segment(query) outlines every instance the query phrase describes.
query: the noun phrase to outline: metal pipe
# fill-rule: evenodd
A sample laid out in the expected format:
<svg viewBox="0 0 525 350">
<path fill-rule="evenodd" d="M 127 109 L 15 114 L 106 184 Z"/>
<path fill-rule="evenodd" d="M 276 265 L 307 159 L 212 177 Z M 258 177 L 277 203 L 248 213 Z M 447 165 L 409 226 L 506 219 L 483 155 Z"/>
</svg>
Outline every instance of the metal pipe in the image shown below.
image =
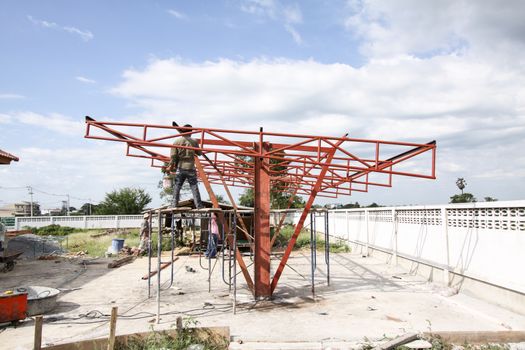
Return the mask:
<svg viewBox="0 0 525 350">
<path fill-rule="evenodd" d="M 151 268 L 152 248 L 152 212 L 149 212 L 149 216 L 148 239 L 148 300 L 151 296 Z"/>
<path fill-rule="evenodd" d="M 157 277 L 157 324 L 161 323 L 160 322 L 160 303 L 161 281 L 160 283 L 161 275 L 161 260 L 162 238 L 162 215 L 161 210 L 159 210 L 158 219 L 158 247 L 157 272 L 158 270 Z"/>
<path fill-rule="evenodd" d="M 329 287 L 330 283 L 330 248 L 329 227 L 329 213 L 327 210 L 325 213 L 325 261 L 327 268 L 327 284 Z"/>
<path fill-rule="evenodd" d="M 213 243 L 213 239 L 211 229 L 211 214 L 209 214 L 208 221 L 208 243 L 207 247 L 208 257 L 207 256 L 208 262 L 208 292 L 211 292 L 211 276 L 212 270 L 211 265 L 211 261 L 210 252 L 211 254 L 210 247 L 211 249 Z M 201 228 L 202 226 L 202 221 L 201 222 Z M 202 220 L 202 216 L 201 219 Z"/>
<path fill-rule="evenodd" d="M 235 316 L 236 312 L 236 302 L 237 286 L 236 282 L 237 278 L 237 272 L 236 268 L 237 266 L 236 261 L 233 261 L 233 266 L 234 270 L 233 277 L 233 289 L 234 287 L 233 296 L 233 313 Z M 233 242 L 234 250 L 237 251 L 237 247 L 236 226 L 236 217 L 237 216 L 233 215 L 233 223 L 232 227 L 233 233 Z"/>
<path fill-rule="evenodd" d="M 313 223 L 313 232 L 314 254 L 314 270 L 318 269 L 317 268 L 317 235 L 316 218 L 316 214 L 314 211 L 313 218 L 314 218 Z"/>
<path fill-rule="evenodd" d="M 314 227 L 313 223 L 314 217 L 314 213 L 310 211 L 310 239 L 311 259 L 311 289 L 313 298 L 315 298 L 315 282 L 314 277 L 315 273 L 314 260 Z"/>
</svg>

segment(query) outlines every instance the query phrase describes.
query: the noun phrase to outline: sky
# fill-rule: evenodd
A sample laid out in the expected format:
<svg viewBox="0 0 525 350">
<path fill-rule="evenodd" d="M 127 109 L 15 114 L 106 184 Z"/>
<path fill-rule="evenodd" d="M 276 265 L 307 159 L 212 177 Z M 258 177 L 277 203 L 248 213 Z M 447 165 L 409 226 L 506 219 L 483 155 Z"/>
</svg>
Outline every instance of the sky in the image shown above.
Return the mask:
<svg viewBox="0 0 525 350">
<path fill-rule="evenodd" d="M 413 142 L 437 141 L 437 181 L 396 176 L 392 188 L 372 188 L 368 193 L 317 202 L 321 203 L 376 202 L 384 205 L 445 204 L 458 190 L 454 182 L 460 177 L 467 179 L 466 190 L 481 200 L 488 196 L 502 200 L 525 200 L 525 20 L 525 1 L 407 0 L 286 0 L 130 1 L 1 0 L 0 11 L 0 148 L 18 156 L 21 160 L 0 168 L 0 205 L 31 199 L 26 186 L 34 188 L 34 198 L 44 209 L 59 207 L 69 193 L 72 206 L 79 207 L 88 200 L 99 203 L 107 192 L 127 186 L 144 188 L 154 198 L 152 205 L 160 204 L 158 182 L 162 175 L 145 160 L 126 157 L 123 144 L 84 139 L 84 115 L 100 120 L 168 124 L 173 120 L 201 127 L 257 130 L 261 125 L 268 131 L 339 136 L 347 132 L 351 137 Z"/>
</svg>

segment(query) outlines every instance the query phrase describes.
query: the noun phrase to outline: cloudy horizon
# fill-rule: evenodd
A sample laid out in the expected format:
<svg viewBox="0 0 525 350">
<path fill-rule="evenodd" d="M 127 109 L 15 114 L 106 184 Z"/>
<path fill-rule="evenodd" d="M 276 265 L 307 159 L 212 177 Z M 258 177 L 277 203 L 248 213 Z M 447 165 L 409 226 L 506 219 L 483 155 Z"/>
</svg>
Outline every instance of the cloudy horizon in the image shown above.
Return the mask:
<svg viewBox="0 0 525 350">
<path fill-rule="evenodd" d="M 0 148 L 19 157 L 21 161 L 0 167 L 0 205 L 30 199 L 26 186 L 36 187 L 35 200 L 54 208 L 64 199 L 41 193 L 66 194 L 81 199 L 102 200 L 106 192 L 128 186 L 145 188 L 159 205 L 157 184 L 162 174 L 145 160 L 126 157 L 122 144 L 83 139 L 85 114 L 97 119 L 170 125 L 172 119 L 206 128 L 257 130 L 261 125 L 268 131 L 339 136 L 348 132 L 350 137 L 422 143 L 437 140 L 437 181 L 396 177 L 392 189 L 374 188 L 367 193 L 316 202 L 396 205 L 411 204 L 445 204 L 458 190 L 454 182 L 459 176 L 467 180 L 466 192 L 473 193 L 479 201 L 488 196 L 502 200 L 525 200 L 525 49 L 525 3 L 518 1 L 491 2 L 487 1 L 326 1 L 230 0 L 200 4 L 161 2 L 130 5 L 122 14 L 122 25 L 116 26 L 109 13 L 119 10 L 117 5 L 81 2 L 79 8 L 67 4 L 52 12 L 37 1 L 7 4 L 8 11 L 0 14 L 0 27 L 6 35 L 1 37 L 3 77 L 0 81 Z M 79 207 L 84 201 L 75 199 L 73 206 Z"/>
</svg>

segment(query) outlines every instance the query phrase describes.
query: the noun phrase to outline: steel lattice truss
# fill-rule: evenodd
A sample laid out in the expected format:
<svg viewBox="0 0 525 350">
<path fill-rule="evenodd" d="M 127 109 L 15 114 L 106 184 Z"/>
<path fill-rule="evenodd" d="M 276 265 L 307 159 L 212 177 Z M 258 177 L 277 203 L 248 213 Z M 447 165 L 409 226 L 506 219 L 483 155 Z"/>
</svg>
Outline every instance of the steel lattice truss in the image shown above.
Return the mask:
<svg viewBox="0 0 525 350">
<path fill-rule="evenodd" d="M 258 157 L 267 161 L 272 189 L 294 194 L 311 195 L 314 188 L 325 168 L 317 195 L 335 198 L 341 195 L 350 195 L 354 192 L 367 192 L 370 186 L 391 187 L 393 175 L 397 175 L 431 179 L 435 179 L 436 145 L 434 141 L 423 144 L 404 142 L 394 142 L 343 137 L 300 135 L 259 131 L 240 131 L 194 127 L 190 130 L 184 127 L 97 121 L 87 117 L 86 138 L 123 142 L 127 147 L 126 156 L 151 159 L 151 166 L 161 168 L 169 161 L 170 148 L 174 148 L 173 143 L 175 139 L 188 135 L 199 141 L 199 148 L 203 153 L 201 178 L 206 175 L 210 183 L 240 187 L 252 187 L 254 182 L 254 158 Z M 191 149 L 193 147 L 176 146 Z"/>
<path fill-rule="evenodd" d="M 150 159 L 152 167 L 165 167 L 170 158 L 170 149 L 175 148 L 200 150 L 203 154 L 194 163 L 215 207 L 220 206 L 210 184 L 222 184 L 236 209 L 236 205 L 228 186 L 254 187 L 254 237 L 249 235 L 245 224 L 240 220 L 241 225 L 254 250 L 254 276 L 253 280 L 240 252 L 236 250 L 236 260 L 241 269 L 247 284 L 257 298 L 272 296 L 314 201 L 317 196 L 337 197 L 341 195 L 350 195 L 354 192 L 367 192 L 370 186 L 380 186 L 391 187 L 393 175 L 397 175 L 431 179 L 435 179 L 436 145 L 434 141 L 424 144 L 357 139 L 346 137 L 316 136 L 266 132 L 261 129 L 257 132 L 215 129 L 194 127 L 190 128 L 179 127 L 174 122 L 172 126 L 106 122 L 100 122 L 86 116 L 86 138 L 121 142 L 127 145 L 126 156 Z M 290 206 L 296 193 L 308 196 L 305 206 L 275 273 L 271 276 L 271 249 L 286 216 L 282 216 L 273 238 L 270 234 L 270 199 L 272 190 L 290 193 Z M 199 141 L 199 148 L 172 145 L 175 139 L 189 135 Z"/>
</svg>

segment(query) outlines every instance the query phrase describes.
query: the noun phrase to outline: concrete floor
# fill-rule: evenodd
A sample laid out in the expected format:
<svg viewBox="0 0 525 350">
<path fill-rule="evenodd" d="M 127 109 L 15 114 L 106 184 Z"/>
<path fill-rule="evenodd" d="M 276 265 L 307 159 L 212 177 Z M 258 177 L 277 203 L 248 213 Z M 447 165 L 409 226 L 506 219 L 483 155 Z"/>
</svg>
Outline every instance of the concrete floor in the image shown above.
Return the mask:
<svg viewBox="0 0 525 350">
<path fill-rule="evenodd" d="M 408 332 L 439 331 L 486 331 L 525 330 L 525 315 L 520 315 L 462 294 L 452 295 L 449 290 L 428 282 L 398 267 L 387 265 L 373 258 L 364 258 L 355 254 L 331 254 L 331 285 L 327 287 L 324 260 L 320 252 L 317 262 L 315 299 L 311 294 L 309 252 L 295 252 L 288 262 L 292 268 L 286 268 L 277 287 L 274 300 L 255 303 L 246 288 L 241 274 L 239 278 L 237 315 L 233 315 L 231 295 L 221 279 L 221 265 L 218 261 L 212 276 L 211 293 L 208 293 L 208 272 L 200 267 L 198 256 L 181 256 L 174 266 L 175 272 L 174 286 L 162 292 L 160 325 L 156 323 L 156 279 L 153 279 L 152 298 L 147 299 L 147 282 L 140 279 L 147 271 L 147 257 L 116 269 L 106 269 L 107 260 L 97 260 L 85 267 L 65 261 L 21 261 L 12 272 L 0 275 L 0 290 L 22 285 L 41 285 L 64 288 L 54 315 L 48 315 L 44 324 L 43 343 L 49 345 L 107 336 L 109 329 L 106 317 L 91 319 L 82 315 L 99 312 L 108 315 L 112 306 L 119 306 L 117 335 L 171 327 L 179 315 L 190 316 L 201 326 L 229 326 L 233 339 L 243 341 L 232 343 L 231 349 L 324 348 L 354 348 L 367 339 L 376 341 Z M 32 349 L 33 321 L 27 320 L 20 327 L 0 330 L 0 349 Z M 164 282 L 169 275 L 169 268 L 161 274 Z M 196 272 L 188 272 L 186 266 L 192 267 Z"/>
</svg>

